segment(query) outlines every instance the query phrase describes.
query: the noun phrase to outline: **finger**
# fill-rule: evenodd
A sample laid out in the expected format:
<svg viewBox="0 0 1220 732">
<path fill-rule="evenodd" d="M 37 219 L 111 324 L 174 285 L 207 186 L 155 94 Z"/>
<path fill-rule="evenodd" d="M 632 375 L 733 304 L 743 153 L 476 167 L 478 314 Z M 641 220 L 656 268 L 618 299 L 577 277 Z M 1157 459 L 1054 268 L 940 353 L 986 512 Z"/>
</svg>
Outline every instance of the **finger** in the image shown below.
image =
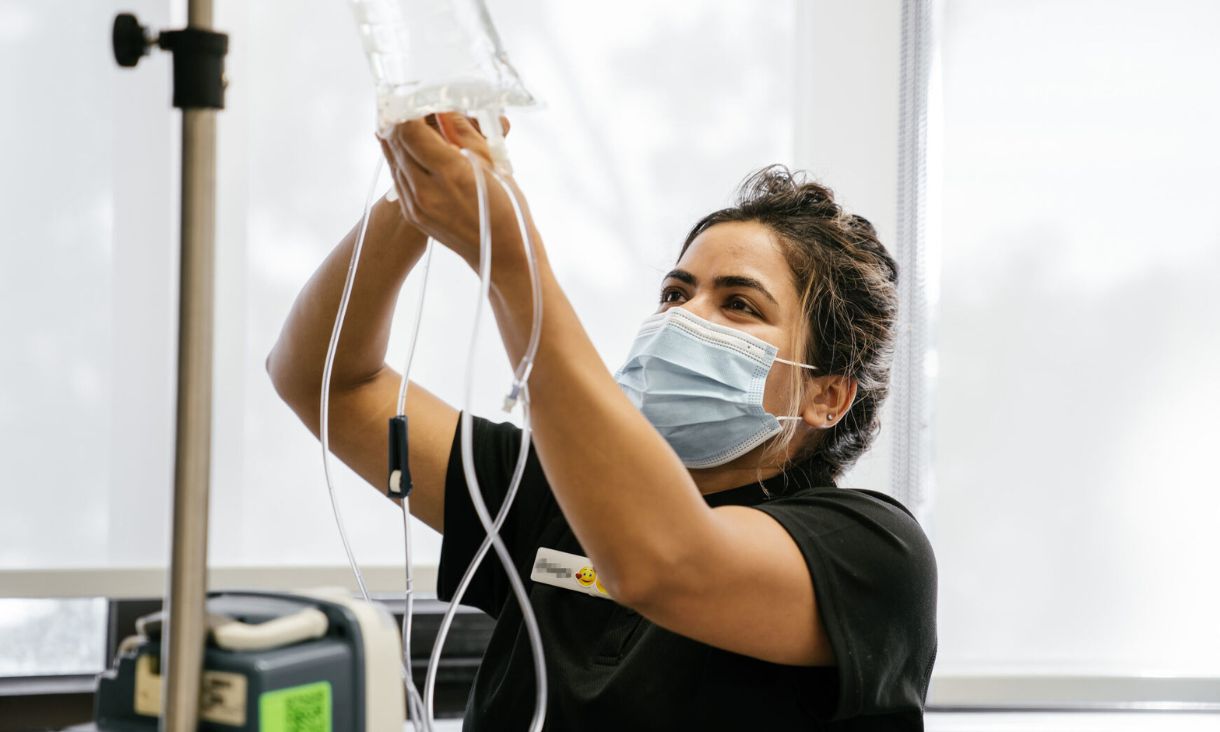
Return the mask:
<svg viewBox="0 0 1220 732">
<path fill-rule="evenodd" d="M 386 145 L 392 152 L 397 176 L 401 178 L 410 196 L 418 196 L 420 186 L 426 185 L 432 174 L 431 170 L 421 165 L 410 153 L 398 138 L 395 131 L 391 133 L 391 139 L 385 141 Z"/>
<path fill-rule="evenodd" d="M 457 114 L 443 114 L 438 117 L 441 127 L 442 133 L 448 141 L 461 147 L 473 149 L 485 142 L 477 123 L 470 118 Z"/>
<path fill-rule="evenodd" d="M 501 116 L 499 117 L 503 135 L 507 136 L 511 128 L 511 124 L 506 116 Z M 479 133 L 482 134 L 481 126 L 477 119 L 468 116 L 468 121 L 472 124 Z"/>
<path fill-rule="evenodd" d="M 437 131 L 431 128 L 422 120 L 417 119 L 404 122 L 396 126 L 393 131 L 396 152 L 410 159 L 420 169 L 429 174 L 455 162 L 456 151 Z M 404 166 L 408 175 L 414 174 L 410 167 Z"/>
<path fill-rule="evenodd" d="M 445 138 L 456 145 L 477 154 L 490 162 L 490 152 L 486 141 L 475 124 L 469 118 L 456 114 L 444 114 L 439 118 Z"/>
<path fill-rule="evenodd" d="M 418 225 L 422 223 L 416 200 L 416 190 L 413 183 L 408 176 L 404 174 L 394 155 L 393 147 L 385 139 L 378 136 L 384 154 L 391 162 L 389 167 L 394 187 L 398 194 L 397 201 L 401 215 L 409 222 Z M 413 162 L 408 165 L 415 165 Z"/>
<path fill-rule="evenodd" d="M 390 162 L 390 166 L 396 182 L 401 179 L 405 187 L 400 193 L 414 194 L 417 185 L 432 174 L 420 165 L 403 150 L 401 145 L 391 141 L 379 138 L 385 155 Z"/>
</svg>

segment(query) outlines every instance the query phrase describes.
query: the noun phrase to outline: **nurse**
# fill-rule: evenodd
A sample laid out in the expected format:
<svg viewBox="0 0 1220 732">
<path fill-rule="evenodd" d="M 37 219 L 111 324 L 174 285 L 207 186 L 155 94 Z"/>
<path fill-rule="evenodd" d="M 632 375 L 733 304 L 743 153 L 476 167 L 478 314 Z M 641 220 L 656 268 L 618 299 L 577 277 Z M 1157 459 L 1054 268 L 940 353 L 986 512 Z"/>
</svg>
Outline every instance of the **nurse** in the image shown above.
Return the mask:
<svg viewBox="0 0 1220 732">
<path fill-rule="evenodd" d="M 646 319 L 622 365 L 612 372 L 602 361 L 548 264 L 540 233 L 528 222 L 538 247 L 544 303 L 542 341 L 530 380 L 534 445 L 517 500 L 502 532 L 536 610 L 548 663 L 548 730 L 750 729 L 922 730 L 923 706 L 936 651 L 936 564 L 923 530 L 901 503 L 879 492 L 837 487 L 838 478 L 873 442 L 888 384 L 896 315 L 896 265 L 867 221 L 842 210 L 829 189 L 775 165 L 746 179 L 736 204 L 696 222 L 659 287 L 657 312 Z M 477 268 L 478 220 L 472 171 L 460 148 L 491 160 L 478 127 L 457 114 L 401 124 L 382 144 L 401 200 L 375 204 L 334 370 L 330 426 L 332 450 L 372 485 L 385 492 L 386 422 L 395 412 L 399 375 L 384 361 L 397 295 L 430 235 Z M 483 537 L 462 472 L 457 410 L 413 382 L 407 399 L 413 514 L 443 535 L 437 594 L 448 599 Z M 525 730 L 533 710 L 533 675 L 527 638 L 501 566 L 487 560 L 464 600 L 497 619 L 465 713 L 466 730 Z M 316 435 L 322 364 L 355 237 L 354 228 L 325 260 L 299 295 L 266 364 L 277 391 Z M 491 302 L 510 363 L 521 359 L 531 330 L 531 288 L 517 223 L 506 194 L 490 184 L 493 243 Z M 480 485 L 493 514 L 504 498 L 522 434 L 516 426 L 475 418 L 473 447 Z M 530 580 L 548 572 L 561 581 Z"/>
</svg>

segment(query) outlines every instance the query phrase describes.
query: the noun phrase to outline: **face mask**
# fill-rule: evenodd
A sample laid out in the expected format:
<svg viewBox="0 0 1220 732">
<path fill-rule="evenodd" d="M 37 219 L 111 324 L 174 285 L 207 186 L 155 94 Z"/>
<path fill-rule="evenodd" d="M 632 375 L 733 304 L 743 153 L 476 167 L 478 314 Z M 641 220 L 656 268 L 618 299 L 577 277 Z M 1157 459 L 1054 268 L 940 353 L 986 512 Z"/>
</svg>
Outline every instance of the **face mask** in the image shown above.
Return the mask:
<svg viewBox="0 0 1220 732">
<path fill-rule="evenodd" d="M 673 308 L 645 319 L 624 364 L 614 375 L 624 392 L 668 442 L 689 469 L 719 466 L 747 453 L 781 430 L 780 420 L 793 420 L 801 417 L 776 417 L 766 412 L 761 404 L 767 375 L 775 361 L 809 369 L 817 367 L 776 358 L 777 347 L 737 329 L 709 322 L 681 308 Z"/>
</svg>

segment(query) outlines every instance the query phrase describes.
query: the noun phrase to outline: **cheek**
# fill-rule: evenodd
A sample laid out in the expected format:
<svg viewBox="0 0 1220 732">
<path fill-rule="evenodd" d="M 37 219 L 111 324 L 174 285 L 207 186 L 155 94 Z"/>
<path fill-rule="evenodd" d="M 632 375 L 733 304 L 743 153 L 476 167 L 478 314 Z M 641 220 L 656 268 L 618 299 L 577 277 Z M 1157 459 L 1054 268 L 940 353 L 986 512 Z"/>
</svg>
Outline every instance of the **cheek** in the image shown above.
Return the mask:
<svg viewBox="0 0 1220 732">
<path fill-rule="evenodd" d="M 793 414 L 791 376 L 787 373 L 791 367 L 778 363 L 771 368 L 764 387 L 763 398 L 763 407 L 769 413 L 776 416 L 789 416 Z"/>
</svg>

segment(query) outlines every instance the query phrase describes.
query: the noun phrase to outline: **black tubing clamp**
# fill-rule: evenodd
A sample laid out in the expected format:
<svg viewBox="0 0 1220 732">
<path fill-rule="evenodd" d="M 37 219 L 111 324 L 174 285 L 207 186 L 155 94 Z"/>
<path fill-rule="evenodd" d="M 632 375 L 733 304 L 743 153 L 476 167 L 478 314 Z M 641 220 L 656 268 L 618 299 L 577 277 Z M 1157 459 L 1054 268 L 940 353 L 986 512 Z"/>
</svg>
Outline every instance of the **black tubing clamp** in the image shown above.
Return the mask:
<svg viewBox="0 0 1220 732">
<path fill-rule="evenodd" d="M 409 468 L 407 419 L 405 415 L 399 415 L 389 419 L 388 443 L 388 468 L 387 487 L 389 498 L 405 498 L 409 496 L 413 486 Z"/>
</svg>

